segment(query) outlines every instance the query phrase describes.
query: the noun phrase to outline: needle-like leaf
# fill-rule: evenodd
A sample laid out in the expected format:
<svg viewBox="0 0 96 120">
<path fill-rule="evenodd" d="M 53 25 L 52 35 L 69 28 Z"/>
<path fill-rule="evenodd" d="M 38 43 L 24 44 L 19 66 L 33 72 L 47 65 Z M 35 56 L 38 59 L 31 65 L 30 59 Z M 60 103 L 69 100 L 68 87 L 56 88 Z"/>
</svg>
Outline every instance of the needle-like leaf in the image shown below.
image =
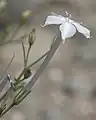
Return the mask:
<svg viewBox="0 0 96 120">
<path fill-rule="evenodd" d="M 4 71 L 3 75 L 1 76 L 0 80 L 5 79 L 1 82 L 1 84 L 0 84 L 0 93 L 3 89 L 8 80 L 7 77 L 4 76 L 6 75 L 7 71 L 10 66 L 15 56 L 15 54 L 14 53 L 9 63 Z M 4 77 L 5 77 L 5 78 Z"/>
</svg>

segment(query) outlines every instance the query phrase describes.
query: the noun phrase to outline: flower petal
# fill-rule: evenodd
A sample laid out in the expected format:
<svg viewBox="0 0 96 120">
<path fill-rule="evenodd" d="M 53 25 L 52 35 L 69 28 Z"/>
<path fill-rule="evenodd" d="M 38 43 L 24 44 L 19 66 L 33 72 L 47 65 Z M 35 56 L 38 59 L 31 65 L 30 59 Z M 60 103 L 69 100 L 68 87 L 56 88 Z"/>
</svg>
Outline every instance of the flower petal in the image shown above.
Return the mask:
<svg viewBox="0 0 96 120">
<path fill-rule="evenodd" d="M 60 28 L 62 40 L 66 41 L 65 40 L 66 38 L 70 38 L 71 37 L 76 33 L 76 29 L 75 26 L 68 22 L 64 22 L 66 23 L 61 24 L 59 30 Z"/>
<path fill-rule="evenodd" d="M 47 17 L 47 18 L 44 25 L 40 25 L 43 27 L 45 27 L 47 25 L 54 24 L 58 24 L 56 25 L 62 24 L 65 20 L 65 18 L 63 16 L 59 15 L 56 14 L 55 16 L 55 13 L 51 15 Z"/>
<path fill-rule="evenodd" d="M 72 25 L 73 23 L 78 31 L 79 32 L 83 34 L 86 38 L 91 38 L 90 31 L 91 30 L 89 30 L 85 27 L 76 22 L 72 22 Z"/>
</svg>

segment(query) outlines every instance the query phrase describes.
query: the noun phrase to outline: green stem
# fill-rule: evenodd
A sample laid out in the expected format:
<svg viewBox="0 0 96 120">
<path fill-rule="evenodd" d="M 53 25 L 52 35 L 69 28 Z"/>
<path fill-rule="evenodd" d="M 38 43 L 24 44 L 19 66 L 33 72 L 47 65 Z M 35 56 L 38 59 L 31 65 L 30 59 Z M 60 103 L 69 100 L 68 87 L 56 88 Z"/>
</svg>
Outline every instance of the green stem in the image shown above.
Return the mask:
<svg viewBox="0 0 96 120">
<path fill-rule="evenodd" d="M 23 41 L 21 41 L 22 43 L 22 47 L 23 53 L 24 65 L 25 67 L 25 58 L 26 54 L 25 53 L 25 49 Z"/>
<path fill-rule="evenodd" d="M 52 46 L 45 59 L 41 65 L 40 64 L 40 68 L 39 68 L 31 79 L 29 83 L 26 85 L 24 89 L 28 90 L 29 92 L 31 90 L 33 86 L 36 82 L 37 80 L 40 76 L 47 66 L 49 62 L 52 58 L 55 53 L 61 42 L 60 36 L 59 38 L 58 36 L 54 42 L 53 42 Z"/>
<path fill-rule="evenodd" d="M 38 59 L 27 67 L 29 69 L 32 67 L 42 59 L 48 54 L 50 50 L 45 53 Z M 19 81 L 23 75 L 25 71 L 25 70 L 24 68 L 17 79 L 17 81 Z"/>
<path fill-rule="evenodd" d="M 25 69 L 23 69 L 20 74 L 16 79 L 18 82 L 20 80 L 23 75 L 25 71 Z"/>
<path fill-rule="evenodd" d="M 45 53 L 38 59 L 27 67 L 29 69 L 32 67 L 42 59 L 48 54 L 50 50 Z"/>
<path fill-rule="evenodd" d="M 31 48 L 31 45 L 29 45 L 26 57 L 24 64 L 24 67 L 27 68 L 28 59 Z"/>
<path fill-rule="evenodd" d="M 28 91 L 30 91 L 33 86 L 36 82 L 38 78 L 45 69 L 47 66 L 49 62 L 55 53 L 61 42 L 61 41 L 60 37 L 58 41 L 57 39 L 53 44 L 50 50 L 47 54 L 46 58 L 45 59 L 38 70 L 37 70 L 35 74 L 32 78 L 30 82 L 26 85 L 24 89 Z M 19 93 L 18 93 L 17 93 L 16 97 L 19 99 L 20 98 L 20 102 L 24 99 L 27 95 L 24 95 L 24 98 L 22 96 L 20 96 L 24 94 L 22 92 L 22 91 L 23 90 L 19 91 Z M 4 115 L 15 105 L 14 102 L 6 109 L 5 110 L 1 115 L 0 117 L 2 117 Z M 22 93 L 21 95 L 19 96 L 18 97 L 19 94 L 20 93 Z M 21 98 L 19 97 L 22 97 L 22 100 Z"/>
</svg>

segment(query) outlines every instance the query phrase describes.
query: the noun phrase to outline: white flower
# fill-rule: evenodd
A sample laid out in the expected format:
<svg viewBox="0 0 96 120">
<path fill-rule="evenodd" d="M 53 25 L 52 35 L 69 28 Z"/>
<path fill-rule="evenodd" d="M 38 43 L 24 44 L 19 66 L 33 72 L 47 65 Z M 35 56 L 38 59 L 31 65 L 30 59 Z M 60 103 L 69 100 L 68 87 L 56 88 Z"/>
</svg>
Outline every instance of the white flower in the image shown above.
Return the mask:
<svg viewBox="0 0 96 120">
<path fill-rule="evenodd" d="M 71 15 L 72 14 L 69 14 L 66 10 L 65 12 L 67 16 L 68 17 L 64 17 L 61 15 L 59 15 L 55 13 L 50 13 L 52 14 L 48 16 L 46 20 L 44 25 L 40 25 L 43 27 L 45 27 L 45 26 L 53 24 L 60 25 L 59 29 L 61 33 L 61 36 L 64 43 L 65 41 L 65 39 L 69 38 L 75 35 L 76 31 L 78 31 L 78 32 L 83 34 L 86 38 L 91 38 L 90 31 L 91 30 L 89 30 L 85 27 L 81 25 L 81 24 L 74 21 L 70 19 Z"/>
</svg>

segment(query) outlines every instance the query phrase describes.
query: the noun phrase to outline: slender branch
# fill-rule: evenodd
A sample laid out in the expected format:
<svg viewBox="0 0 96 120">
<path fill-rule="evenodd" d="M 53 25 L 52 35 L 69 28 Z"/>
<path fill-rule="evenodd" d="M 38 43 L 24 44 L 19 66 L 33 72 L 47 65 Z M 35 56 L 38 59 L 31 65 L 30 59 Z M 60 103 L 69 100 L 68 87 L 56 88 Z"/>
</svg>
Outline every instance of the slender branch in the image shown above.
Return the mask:
<svg viewBox="0 0 96 120">
<path fill-rule="evenodd" d="M 30 69 L 32 67 L 42 59 L 49 53 L 49 51 L 47 52 L 34 62 L 27 67 L 27 69 Z M 25 80 L 23 77 L 19 82 L 21 82 Z M 22 72 L 22 76 L 24 74 L 23 70 Z M 18 82 L 17 81 L 17 83 L 18 83 Z"/>
<path fill-rule="evenodd" d="M 27 68 L 27 69 L 29 69 L 34 66 L 35 64 L 38 63 L 40 60 L 43 59 L 49 52 L 48 50 L 46 53 L 41 56 L 40 58 L 35 61 L 36 61 L 29 65 Z M 23 77 L 22 79 L 21 78 L 22 77 L 25 71 L 24 70 L 21 72 L 21 74 L 20 74 L 20 79 L 19 79 L 20 81 L 16 82 L 17 85 L 19 83 L 25 80 Z M 17 80 L 18 80 L 18 79 Z M 20 79 L 21 79 L 21 80 Z"/>
<path fill-rule="evenodd" d="M 55 53 L 61 42 L 60 36 L 59 38 L 58 36 L 51 46 L 51 49 L 46 57 L 44 61 L 41 65 L 40 67 L 36 72 L 30 81 L 25 87 L 25 90 L 26 88 L 29 92 L 30 90 L 36 82 L 39 77 L 45 69 L 47 66 L 49 62 L 52 58 Z"/>
<path fill-rule="evenodd" d="M 50 50 L 45 53 L 38 59 L 27 67 L 27 68 L 31 68 L 32 67 L 42 59 L 48 54 Z"/>
<path fill-rule="evenodd" d="M 29 69 L 32 67 L 42 59 L 47 55 L 49 51 L 48 51 L 45 53 L 38 59 L 27 67 Z M 20 80 L 23 75 L 25 71 L 25 70 L 24 68 L 18 77 L 17 80 Z"/>
</svg>

